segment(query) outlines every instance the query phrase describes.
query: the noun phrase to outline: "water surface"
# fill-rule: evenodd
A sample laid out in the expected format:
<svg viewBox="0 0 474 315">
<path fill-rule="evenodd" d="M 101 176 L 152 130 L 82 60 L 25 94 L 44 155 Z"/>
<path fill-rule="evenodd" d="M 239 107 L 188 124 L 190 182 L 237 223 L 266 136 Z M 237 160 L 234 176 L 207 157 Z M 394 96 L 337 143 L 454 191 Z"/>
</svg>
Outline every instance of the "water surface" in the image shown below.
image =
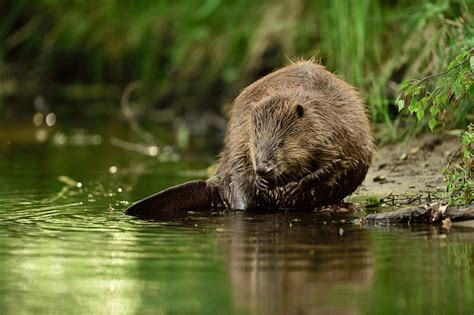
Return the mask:
<svg viewBox="0 0 474 315">
<path fill-rule="evenodd" d="M 177 159 L 169 154 L 166 158 L 148 157 L 110 144 L 110 137 L 128 138 L 126 127 L 113 125 L 87 129 L 82 135 L 100 135 L 100 141 L 84 144 L 70 142 L 75 130 L 63 131 L 68 141 L 51 140 L 56 131 L 49 131 L 49 140 L 43 143 L 32 140 L 37 129 L 7 126 L 0 131 L 0 314 L 190 314 L 445 314 L 470 314 L 474 313 L 473 228 L 455 226 L 448 230 L 437 227 L 420 226 L 400 227 L 363 226 L 326 219 L 314 214 L 280 214 L 250 215 L 242 213 L 192 213 L 162 221 L 145 221 L 123 215 L 122 210 L 132 201 L 169 186 L 201 176 L 212 160 L 212 156 L 189 152 Z"/>
</svg>

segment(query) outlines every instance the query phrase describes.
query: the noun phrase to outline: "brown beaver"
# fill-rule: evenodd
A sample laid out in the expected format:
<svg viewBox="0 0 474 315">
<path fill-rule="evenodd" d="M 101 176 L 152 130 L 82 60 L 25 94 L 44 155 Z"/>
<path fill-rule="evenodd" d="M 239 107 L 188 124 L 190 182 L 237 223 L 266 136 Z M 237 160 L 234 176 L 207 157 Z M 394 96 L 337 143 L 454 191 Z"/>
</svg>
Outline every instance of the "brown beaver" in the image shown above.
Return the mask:
<svg viewBox="0 0 474 315">
<path fill-rule="evenodd" d="M 248 210 L 271 209 L 305 209 L 338 202 L 355 190 L 364 180 L 374 152 L 374 144 L 365 104 L 354 88 L 313 61 L 300 61 L 267 75 L 244 89 L 234 102 L 231 112 L 225 143 L 215 174 L 206 181 L 195 181 L 169 189 L 148 198 L 130 207 L 126 213 L 135 215 L 155 209 L 191 209 L 215 207 Z"/>
</svg>

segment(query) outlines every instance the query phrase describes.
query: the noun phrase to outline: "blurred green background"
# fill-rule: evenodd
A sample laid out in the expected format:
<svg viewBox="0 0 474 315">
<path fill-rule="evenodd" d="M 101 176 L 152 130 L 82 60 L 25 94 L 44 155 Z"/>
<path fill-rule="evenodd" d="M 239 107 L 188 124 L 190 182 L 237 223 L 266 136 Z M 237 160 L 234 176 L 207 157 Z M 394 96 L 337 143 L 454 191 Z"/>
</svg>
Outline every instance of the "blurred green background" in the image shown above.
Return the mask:
<svg viewBox="0 0 474 315">
<path fill-rule="evenodd" d="M 401 119 L 394 105 L 399 83 L 408 78 L 420 78 L 443 71 L 460 50 L 474 45 L 472 12 L 474 5 L 473 0 L 439 1 L 408 0 L 356 1 L 334 0 L 318 1 L 296 0 L 277 1 L 221 0 L 193 1 L 146 1 L 104 0 L 100 1 L 22 0 L 4 0 L 0 6 L 0 117 L 6 119 L 30 118 L 35 111 L 34 101 L 39 95 L 62 116 L 95 114 L 116 117 L 121 114 L 117 105 L 125 88 L 134 81 L 140 87 L 133 90 L 133 110 L 138 117 L 152 117 L 151 113 L 162 110 L 173 117 L 211 113 L 224 117 L 230 103 L 247 84 L 294 59 L 315 57 L 330 69 L 358 88 L 368 100 L 372 122 L 383 124 L 383 139 L 396 138 L 397 126 L 411 124 L 408 118 Z M 461 110 L 450 119 L 454 125 L 465 126 L 469 111 Z"/>
<path fill-rule="evenodd" d="M 223 0 L 137 1 L 115 0 L 84 1 L 48 0 L 0 0 L 0 231 L 0 314 L 190 313 L 209 314 L 277 314 L 283 304 L 290 313 L 411 314 L 433 313 L 472 314 L 474 302 L 473 239 L 472 227 L 454 226 L 451 230 L 438 227 L 365 227 L 346 222 L 320 222 L 310 214 L 265 216 L 189 214 L 189 218 L 167 222 L 149 222 L 122 215 L 122 210 L 132 202 L 157 191 L 193 179 L 207 177 L 223 139 L 228 108 L 241 89 L 262 76 L 299 58 L 315 58 L 359 89 L 365 97 L 379 144 L 427 129 L 431 107 L 404 100 L 420 119 L 400 114 L 397 99 L 400 83 L 408 79 L 420 79 L 456 68 L 454 76 L 435 76 L 425 82 L 424 92 L 439 103 L 435 137 L 452 130 L 464 130 L 473 117 L 474 79 L 474 0 L 352 0 L 287 0 L 277 1 Z M 472 192 L 470 167 L 465 173 L 452 173 L 452 183 L 464 176 L 460 190 Z M 396 156 L 388 160 L 401 169 L 414 161 Z M 474 141 L 474 125 L 464 145 L 465 153 Z M 465 165 L 473 166 L 472 155 L 465 155 Z M 382 201 L 369 190 L 367 200 Z M 416 87 L 406 94 L 418 96 Z M 431 179 L 425 189 L 434 190 Z"/>
</svg>

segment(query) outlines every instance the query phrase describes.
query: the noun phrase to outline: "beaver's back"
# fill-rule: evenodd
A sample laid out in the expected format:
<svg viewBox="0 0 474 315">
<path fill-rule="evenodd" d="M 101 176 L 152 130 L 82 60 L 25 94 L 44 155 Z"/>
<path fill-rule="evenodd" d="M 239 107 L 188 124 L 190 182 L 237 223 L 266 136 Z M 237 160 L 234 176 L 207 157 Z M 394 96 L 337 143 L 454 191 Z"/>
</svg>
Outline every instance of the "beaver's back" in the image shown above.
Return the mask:
<svg viewBox="0 0 474 315">
<path fill-rule="evenodd" d="M 306 94 L 311 94 L 314 111 L 323 119 L 316 122 L 318 131 L 313 140 L 321 147 L 321 154 L 326 156 L 328 161 L 336 159 L 340 159 L 346 172 L 354 171 L 357 175 L 350 187 L 344 190 L 345 194 L 351 193 L 362 181 L 371 162 L 374 146 L 365 103 L 354 88 L 321 66 L 311 61 L 302 61 L 278 70 L 260 79 L 244 89 L 234 102 L 230 115 L 230 119 L 224 147 L 215 177 L 223 187 L 232 187 L 233 181 L 248 182 L 252 186 L 255 179 L 255 172 L 252 167 L 249 149 L 249 144 L 251 125 L 250 113 L 253 106 L 264 99 L 281 95 L 287 98 L 293 94 L 296 98 Z M 223 188 L 224 195 L 228 195 L 227 188 Z M 248 177 L 242 180 L 239 176 Z"/>
</svg>

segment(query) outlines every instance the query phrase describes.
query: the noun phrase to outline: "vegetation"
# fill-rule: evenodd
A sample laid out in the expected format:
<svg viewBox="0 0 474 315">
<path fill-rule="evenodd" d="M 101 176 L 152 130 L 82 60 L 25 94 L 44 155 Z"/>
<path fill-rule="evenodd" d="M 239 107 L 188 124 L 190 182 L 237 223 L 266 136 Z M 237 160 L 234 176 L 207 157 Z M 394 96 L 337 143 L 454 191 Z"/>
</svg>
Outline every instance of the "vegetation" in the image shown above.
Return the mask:
<svg viewBox="0 0 474 315">
<path fill-rule="evenodd" d="M 403 82 L 400 86 L 401 93 L 396 102 L 400 111 L 406 108 L 411 114 L 415 114 L 420 123 L 425 116 L 425 113 L 429 112 L 430 118 L 428 124 L 429 128 L 433 131 L 439 121 L 446 121 L 454 115 L 459 115 L 461 119 L 467 117 L 467 111 L 472 109 L 472 105 L 474 101 L 474 48 L 466 48 L 459 53 L 454 60 L 449 63 L 447 70 L 441 73 L 433 74 L 421 80 L 410 80 Z M 429 89 L 429 80 L 437 77 L 438 79 L 432 90 Z"/>
<path fill-rule="evenodd" d="M 389 141 L 420 130 L 427 124 L 432 131 L 435 127 L 466 129 L 467 123 L 473 120 L 474 21 L 472 11 L 474 0 L 398 1 L 292 0 L 271 2 L 209 0 L 205 1 L 136 1 L 106 0 L 97 2 L 48 0 L 7 0 L 1 9 L 4 17 L 0 20 L 0 106 L 8 106 L 6 100 L 23 94 L 44 95 L 46 99 L 60 95 L 71 98 L 82 97 L 93 99 L 111 98 L 118 101 L 122 93 L 132 86 L 139 98 L 140 114 L 155 108 L 167 108 L 180 115 L 184 112 L 220 111 L 248 83 L 295 58 L 319 57 L 323 64 L 359 88 L 368 100 L 372 121 L 383 125 L 379 134 L 380 142 Z M 472 149 L 472 126 L 463 136 L 463 157 L 460 163 L 450 163 L 445 172 L 448 185 L 448 198 L 451 203 L 472 201 Z M 418 119 L 398 115 L 397 108 L 412 114 Z M 402 82 L 406 78 L 424 78 Z M 68 102 L 55 102 L 61 106 Z"/>
<path fill-rule="evenodd" d="M 0 79 L 17 75 L 24 83 L 25 76 L 37 82 L 31 85 L 36 93 L 48 94 L 47 85 L 76 87 L 65 94 L 110 95 L 98 92 L 97 84 L 104 85 L 104 91 L 121 91 L 129 82 L 142 81 L 141 106 L 170 107 L 178 111 L 202 109 L 217 111 L 234 97 L 243 86 L 274 68 L 284 65 L 288 58 L 318 56 L 326 66 L 357 86 L 368 99 L 372 121 L 385 123 L 388 138 L 397 138 L 396 128 L 400 123 L 393 105 L 398 83 L 404 78 L 427 76 L 446 66 L 446 62 L 463 47 L 473 44 L 472 0 L 404 1 L 310 1 L 305 0 L 270 2 L 206 0 L 208 1 L 132 1 L 110 0 L 96 2 L 47 0 L 11 0 L 4 3 L 5 19 L 0 19 L 0 39 L 4 46 L 0 48 Z M 4 84 L 0 92 L 6 95 L 25 92 L 25 84 Z M 110 90 L 110 84 L 119 88 Z M 86 90 L 77 87 L 90 86 Z"/>
<path fill-rule="evenodd" d="M 416 115 L 418 122 L 423 123 L 427 112 L 429 116 L 428 126 L 432 131 L 441 122 L 453 120 L 448 118 L 457 115 L 463 117 L 467 116 L 467 111 L 472 111 L 474 102 L 474 48 L 465 48 L 449 64 L 446 71 L 437 74 L 433 74 L 421 80 L 410 80 L 403 82 L 400 86 L 401 93 L 397 100 L 399 110 L 407 109 L 410 114 Z M 446 186 L 446 198 L 450 204 L 470 204 L 474 199 L 473 160 L 472 147 L 474 143 L 474 124 L 471 123 L 462 136 L 459 150 L 452 155 L 444 171 Z M 455 163 L 454 159 L 457 154 L 461 156 L 460 163 Z M 429 85 L 429 79 L 437 79 L 435 84 Z"/>
<path fill-rule="evenodd" d="M 474 159 L 473 155 L 474 137 L 474 124 L 470 124 L 461 139 L 460 151 L 461 155 L 461 163 L 457 164 L 452 162 L 451 158 L 444 171 L 445 179 L 447 186 L 447 199 L 450 205 L 459 204 L 471 204 L 474 200 Z"/>
</svg>

